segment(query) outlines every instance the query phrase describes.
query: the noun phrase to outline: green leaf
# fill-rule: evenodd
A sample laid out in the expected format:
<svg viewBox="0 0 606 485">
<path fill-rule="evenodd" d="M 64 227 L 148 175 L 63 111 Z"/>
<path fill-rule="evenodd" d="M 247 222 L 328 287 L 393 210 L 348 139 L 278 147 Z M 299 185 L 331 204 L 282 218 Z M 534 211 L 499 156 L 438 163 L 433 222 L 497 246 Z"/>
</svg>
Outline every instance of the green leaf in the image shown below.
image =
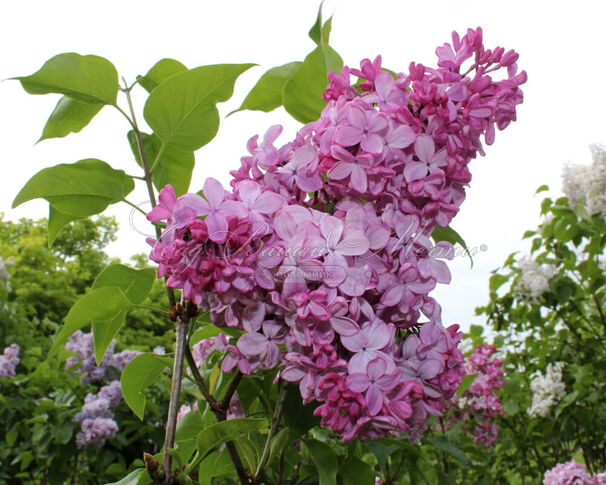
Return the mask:
<svg viewBox="0 0 606 485">
<path fill-rule="evenodd" d="M 548 191 L 549 189 L 548 185 L 540 185 L 542 186 L 538 187 L 535 193 L 536 194 L 537 194 L 544 191 Z"/>
<path fill-rule="evenodd" d="M 141 468 L 137 468 L 126 476 L 120 480 L 115 482 L 107 483 L 104 485 L 137 485 L 139 480 L 139 476 L 141 472 L 147 473 L 145 469 Z"/>
<path fill-rule="evenodd" d="M 174 59 L 168 58 L 164 58 L 159 61 L 148 71 L 146 75 L 137 77 L 138 82 L 146 91 L 150 92 L 167 79 L 174 75 L 187 70 L 186 66 Z"/>
<path fill-rule="evenodd" d="M 457 397 L 461 397 L 465 391 L 469 389 L 469 388 L 473 383 L 478 374 L 468 374 L 463 377 L 460 385 L 457 391 Z"/>
<path fill-rule="evenodd" d="M 318 472 L 319 481 L 319 485 L 336 485 L 336 478 L 338 466 L 336 455 L 329 445 L 319 441 L 310 439 L 306 440 L 301 440 L 307 450 Z"/>
<path fill-rule="evenodd" d="M 126 313 L 125 311 L 119 314 L 114 318 L 112 320 L 100 322 L 92 321 L 92 329 L 93 333 L 95 358 L 97 365 L 100 365 L 107 350 L 113 339 L 125 323 Z"/>
<path fill-rule="evenodd" d="M 171 145 L 165 147 L 159 159 L 154 168 L 152 175 L 152 181 L 157 189 L 161 190 L 165 185 L 170 184 L 174 187 L 177 197 L 187 192 L 190 184 L 195 161 L 194 153 L 191 151 L 186 151 L 180 150 Z M 162 141 L 154 134 L 150 135 L 145 133 L 141 133 L 141 139 L 146 160 L 149 164 L 153 163 L 162 148 Z M 133 153 L 138 164 L 141 165 L 136 139 L 134 131 L 130 130 L 128 134 L 128 139 Z"/>
<path fill-rule="evenodd" d="M 197 329 L 191 337 L 189 342 L 191 347 L 202 340 L 219 335 L 221 333 L 221 329 L 211 324 L 210 324 L 198 329 Z"/>
<path fill-rule="evenodd" d="M 275 436 L 270 445 L 270 456 L 268 461 L 268 465 L 271 465 L 272 462 L 280 456 L 290 441 L 289 430 L 286 426 L 280 430 Z"/>
<path fill-rule="evenodd" d="M 283 416 L 285 425 L 291 430 L 291 438 L 297 438 L 304 434 L 313 427 L 320 424 L 320 419 L 313 414 L 315 408 L 312 404 L 302 405 L 298 386 L 287 383 L 287 393 L 283 409 Z"/>
<path fill-rule="evenodd" d="M 325 104 L 321 96 L 328 85 L 327 74 L 331 71 L 340 72 L 343 62 L 339 55 L 328 45 L 320 45 L 310 53 L 299 67 L 292 78 L 284 85 L 283 98 L 283 103 L 287 112 L 297 120 L 303 123 L 307 123 L 318 119 Z"/>
<path fill-rule="evenodd" d="M 282 105 L 282 93 L 285 85 L 292 78 L 302 62 L 292 62 L 287 64 L 270 69 L 262 76 L 249 93 L 239 108 L 230 114 L 243 110 L 256 110 L 269 112 Z"/>
<path fill-rule="evenodd" d="M 444 436 L 433 436 L 427 440 L 437 448 L 442 450 L 448 453 L 458 460 L 464 465 L 466 466 L 471 463 L 465 452 L 460 449 L 450 441 Z"/>
<path fill-rule="evenodd" d="M 203 66 L 177 74 L 169 78 L 151 92 L 145 105 L 144 114 L 146 121 L 163 143 L 185 151 L 194 151 L 209 142 L 216 134 L 219 124 L 219 115 L 216 107 L 216 103 L 225 101 L 231 97 L 236 79 L 254 64 L 224 64 L 222 65 Z"/>
<path fill-rule="evenodd" d="M 121 313 L 131 307 L 132 305 L 124 293 L 118 287 L 105 287 L 93 290 L 79 298 L 73 305 L 65 318 L 65 323 L 56 338 L 50 352 L 51 355 L 60 347 L 64 344 L 73 333 L 94 321 L 108 321 L 114 319 Z"/>
<path fill-rule="evenodd" d="M 507 282 L 509 278 L 506 276 L 496 273 L 492 275 L 491 276 L 489 280 L 489 288 L 491 292 L 493 292 L 499 289 L 503 284 Z"/>
<path fill-rule="evenodd" d="M 202 430 L 197 437 L 197 446 L 200 457 L 204 457 L 215 448 L 238 437 L 253 431 L 257 430 L 266 425 L 266 420 L 254 418 L 235 418 L 226 421 L 222 421 L 211 425 Z"/>
<path fill-rule="evenodd" d="M 119 287 L 133 304 L 140 304 L 145 300 L 151 289 L 156 278 L 156 270 L 153 268 L 144 268 L 138 270 L 122 264 L 112 264 L 103 269 L 96 278 L 91 289 L 95 289 L 110 286 L 114 286 Z"/>
<path fill-rule="evenodd" d="M 61 164 L 41 170 L 28 181 L 16 197 L 13 203 L 13 208 L 27 201 L 38 198 L 45 198 L 55 210 L 51 210 L 49 214 L 49 240 L 53 241 L 58 232 L 67 222 L 88 217 L 101 212 L 109 205 L 121 200 L 134 189 L 134 181 L 121 170 L 116 170 L 103 161 L 95 159 L 85 159 L 72 164 Z"/>
<path fill-rule="evenodd" d="M 371 466 L 357 458 L 352 456 L 346 459 L 339 468 L 339 473 L 343 479 L 343 483 L 347 484 L 366 485 L 374 485 L 376 474 Z"/>
<path fill-rule="evenodd" d="M 432 232 L 431 236 L 434 242 L 445 241 L 449 242 L 454 245 L 458 243 L 466 252 L 470 260 L 471 267 L 473 267 L 473 260 L 471 255 L 463 238 L 454 229 L 449 226 L 445 227 L 436 226 Z"/>
<path fill-rule="evenodd" d="M 484 330 L 484 327 L 480 325 L 477 325 L 474 324 L 470 325 L 470 334 L 474 337 L 478 337 L 482 335 Z"/>
<path fill-rule="evenodd" d="M 71 133 L 77 133 L 83 129 L 101 109 L 104 105 L 101 103 L 94 104 L 82 102 L 65 96 L 61 97 L 46 123 L 42 135 L 38 141 L 39 142 L 45 139 L 64 137 Z"/>
<path fill-rule="evenodd" d="M 198 478 L 201 485 L 211 485 L 213 478 L 228 475 L 235 475 L 233 464 L 231 461 L 228 453 L 212 453 L 203 460 L 200 464 Z"/>
<path fill-rule="evenodd" d="M 172 364 L 172 358 L 150 353 L 145 353 L 136 357 L 127 365 L 122 373 L 121 380 L 121 386 L 124 399 L 127 404 L 136 415 L 142 420 L 144 415 L 146 401 L 146 397 L 143 392 L 158 379 L 164 369 Z"/>
<path fill-rule="evenodd" d="M 308 34 L 311 39 L 318 45 L 324 44 L 328 45 L 331 30 L 332 22 L 332 16 L 322 25 L 322 16 L 323 2 L 321 2 L 315 22 Z"/>
<path fill-rule="evenodd" d="M 49 212 L 48 227 L 47 231 L 48 233 L 48 246 L 51 247 L 62 228 L 68 224 L 73 220 L 73 216 L 61 212 L 55 208 L 51 205 L 49 205 Z"/>
<path fill-rule="evenodd" d="M 75 53 L 64 53 L 56 56 L 47 61 L 40 70 L 30 76 L 13 78 L 20 81 L 24 89 L 31 94 L 39 94 L 58 93 L 86 103 L 98 103 L 115 105 L 119 87 L 117 71 L 111 62 L 104 58 L 92 55 L 81 56 Z"/>
</svg>

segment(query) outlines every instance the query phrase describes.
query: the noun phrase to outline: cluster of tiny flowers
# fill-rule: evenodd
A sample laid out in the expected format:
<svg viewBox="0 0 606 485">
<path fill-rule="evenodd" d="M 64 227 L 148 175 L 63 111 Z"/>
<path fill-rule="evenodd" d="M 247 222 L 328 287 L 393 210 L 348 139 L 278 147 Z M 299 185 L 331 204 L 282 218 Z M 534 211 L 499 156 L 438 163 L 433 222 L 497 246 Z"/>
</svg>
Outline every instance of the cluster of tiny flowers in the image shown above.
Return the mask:
<svg viewBox="0 0 606 485">
<path fill-rule="evenodd" d="M 606 484 L 606 472 L 592 475 L 587 472 L 584 465 L 577 462 L 573 459 L 568 462 L 558 464 L 553 468 L 545 473 L 543 484 L 546 485 L 601 485 Z"/>
<path fill-rule="evenodd" d="M 515 119 L 526 75 L 517 71 L 517 53 L 484 49 L 480 28 L 437 48 L 438 68 L 412 63 L 407 74 L 392 75 L 381 69 L 381 59 L 362 61 L 360 70 L 345 67 L 340 74 L 331 73 L 324 99 L 327 103 L 319 119 L 303 127 L 293 141 L 281 147 L 273 146 L 282 129 L 278 125 L 269 129 L 261 141 L 255 136 L 248 143 L 249 156 L 243 157 L 241 167 L 232 173 L 231 193 L 213 179 L 206 179 L 202 193 L 177 196 L 169 185 L 159 193 L 159 203 L 148 215 L 149 221 L 167 221 L 161 240 L 148 240 L 153 248 L 149 258 L 158 263 L 158 277 L 167 277 L 167 286 L 182 289 L 184 298 L 210 310 L 211 322 L 220 327 L 231 326 L 246 332 L 234 343 L 224 341 L 223 372 L 237 367 L 244 374 L 281 366 L 281 379 L 298 384 L 304 403 L 320 402 L 314 413 L 345 440 L 379 437 L 408 430 L 413 435 L 424 428 L 427 415 L 441 416 L 446 401 L 453 397 L 463 375 L 459 326 L 442 327 L 440 306 L 429 294 L 438 283 L 449 284 L 451 275 L 444 260 L 453 258 L 453 247 L 444 241 L 433 245 L 430 236 L 436 226 L 448 226 L 465 197 L 465 186 L 471 179 L 468 162 L 483 152 L 481 138 L 489 145 L 494 141 L 495 128 L 502 129 Z M 352 74 L 362 81 L 358 88 L 349 81 Z M 504 73 L 500 81 L 492 78 L 497 69 Z"/>
<path fill-rule="evenodd" d="M 549 413 L 550 409 L 558 403 L 566 393 L 565 383 L 562 380 L 562 370 L 563 364 L 559 362 L 554 364 L 548 364 L 544 375 L 540 373 L 535 374 L 530 383 L 530 388 L 533 395 L 531 406 L 527 411 L 530 416 L 537 417 L 545 417 Z"/>
<path fill-rule="evenodd" d="M 514 292 L 517 298 L 530 303 L 538 301 L 544 293 L 550 290 L 549 282 L 558 272 L 557 268 L 553 265 L 545 264 L 540 265 L 532 259 L 528 257 L 523 257 L 517 263 L 520 272 L 520 276 L 514 287 Z"/>
<path fill-rule="evenodd" d="M 585 165 L 571 164 L 565 165 L 562 174 L 562 189 L 569 201 L 571 208 L 576 209 L 581 201 L 585 201 L 585 206 L 589 214 L 606 216 L 606 147 L 595 144 L 590 146 L 592 157 L 592 164 L 589 166 Z"/>
<path fill-rule="evenodd" d="M 18 356 L 19 352 L 19 346 L 16 344 L 12 344 L 5 348 L 2 355 L 0 355 L 0 378 L 6 378 L 15 376 L 15 367 L 19 364 L 20 360 Z"/>
<path fill-rule="evenodd" d="M 496 352 L 496 347 L 492 345 L 478 345 L 464 363 L 464 370 L 467 375 L 477 375 L 472 384 L 463 394 L 457 403 L 458 407 L 454 420 L 465 422 L 464 431 L 471 434 L 475 442 L 489 448 L 498 438 L 498 427 L 494 416 L 503 412 L 503 406 L 495 392 L 503 388 L 503 379 L 502 360 L 492 357 Z"/>
<path fill-rule="evenodd" d="M 111 379 L 113 375 L 111 368 L 121 372 L 131 360 L 141 353 L 140 352 L 131 350 L 125 350 L 118 353 L 114 353 L 115 342 L 112 341 L 105 354 L 102 361 L 99 365 L 96 364 L 94 352 L 94 341 L 92 333 L 85 333 L 79 330 L 70 337 L 65 347 L 69 350 L 78 354 L 67 359 L 66 363 L 66 367 L 72 370 L 74 374 L 82 373 L 80 380 L 83 385 L 98 381 Z"/>
<path fill-rule="evenodd" d="M 77 447 L 81 448 L 91 445 L 99 447 L 103 446 L 107 439 L 113 438 L 118 430 L 118 425 L 115 420 L 111 408 L 120 404 L 122 397 L 120 382 L 115 380 L 102 387 L 97 394 L 88 393 L 86 397 L 84 405 L 81 411 L 74 416 L 74 421 L 80 424 L 81 429 L 76 436 Z"/>
</svg>

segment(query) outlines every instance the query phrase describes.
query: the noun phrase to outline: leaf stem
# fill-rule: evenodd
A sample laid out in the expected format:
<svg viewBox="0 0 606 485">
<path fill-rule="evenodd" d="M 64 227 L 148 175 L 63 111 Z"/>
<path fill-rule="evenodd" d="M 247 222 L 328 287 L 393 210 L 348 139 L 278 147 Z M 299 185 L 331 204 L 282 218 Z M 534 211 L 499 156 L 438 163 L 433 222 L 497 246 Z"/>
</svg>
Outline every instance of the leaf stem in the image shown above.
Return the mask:
<svg viewBox="0 0 606 485">
<path fill-rule="evenodd" d="M 194 378 L 194 380 L 211 409 L 211 410 L 216 411 L 218 404 L 214 397 L 211 394 L 205 382 L 198 369 L 188 344 L 186 345 L 185 352 L 185 357 L 188 363 L 191 372 Z"/>
<path fill-rule="evenodd" d="M 139 207 L 135 204 L 131 202 L 126 199 L 122 199 L 122 201 L 129 205 L 141 213 L 146 216 L 147 214 Z"/>
</svg>

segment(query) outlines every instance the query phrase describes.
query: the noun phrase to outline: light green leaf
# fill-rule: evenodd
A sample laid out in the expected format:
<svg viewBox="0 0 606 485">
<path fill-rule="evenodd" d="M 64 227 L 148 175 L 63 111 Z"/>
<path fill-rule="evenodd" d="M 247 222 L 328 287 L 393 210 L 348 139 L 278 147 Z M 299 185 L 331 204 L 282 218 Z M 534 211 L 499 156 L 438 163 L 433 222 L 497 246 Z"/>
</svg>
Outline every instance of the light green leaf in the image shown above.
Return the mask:
<svg viewBox="0 0 606 485">
<path fill-rule="evenodd" d="M 118 287 L 104 287 L 91 291 L 78 299 L 73 305 L 65 318 L 65 323 L 56 338 L 50 352 L 51 355 L 60 347 L 64 344 L 73 333 L 94 321 L 108 321 L 114 319 L 121 313 L 131 307 L 132 305 L 124 293 Z"/>
<path fill-rule="evenodd" d="M 322 25 L 322 16 L 323 2 L 319 5 L 318 14 L 315 22 L 308 34 L 311 39 L 318 45 L 324 44 L 328 45 L 331 30 L 332 22 L 332 16 Z"/>
<path fill-rule="evenodd" d="M 221 329 L 220 329 L 212 324 L 209 324 L 205 326 L 196 330 L 190 339 L 190 347 L 201 341 L 207 338 L 216 336 L 221 333 Z"/>
<path fill-rule="evenodd" d="M 107 483 L 104 485 L 137 485 L 139 481 L 139 476 L 141 472 L 147 473 L 145 469 L 141 468 L 137 468 L 126 476 L 120 480 L 115 482 Z"/>
<path fill-rule="evenodd" d="M 65 96 L 61 97 L 46 123 L 42 135 L 38 141 L 39 142 L 45 139 L 63 137 L 71 133 L 77 133 L 83 129 L 101 109 L 104 105 L 100 103 L 95 104 L 83 102 Z"/>
<path fill-rule="evenodd" d="M 315 440 L 307 439 L 309 440 L 301 440 L 307 450 L 318 472 L 319 480 L 319 485 L 336 485 L 336 478 L 338 466 L 337 457 L 333 450 L 325 443 Z"/>
<path fill-rule="evenodd" d="M 134 358 L 126 367 L 122 373 L 121 380 L 121 386 L 124 399 L 127 404 L 140 419 L 143 419 L 146 401 L 145 390 L 156 381 L 166 367 L 171 365 L 172 358 L 150 353 L 144 353 Z"/>
<path fill-rule="evenodd" d="M 283 103 L 287 112 L 297 120 L 303 123 L 307 123 L 318 119 L 325 104 L 321 96 L 328 85 L 327 74 L 331 71 L 340 72 L 343 65 L 342 59 L 332 48 L 326 45 L 320 45 L 310 53 L 299 67 L 293 77 L 286 83 L 283 93 Z"/>
<path fill-rule="evenodd" d="M 259 80 L 249 93 L 239 108 L 230 114 L 243 110 L 256 110 L 269 112 L 282 105 L 282 94 L 285 84 L 292 78 L 302 62 L 292 62 L 268 70 Z"/>
<path fill-rule="evenodd" d="M 229 456 L 229 453 L 212 453 L 205 458 L 200 464 L 198 478 L 200 485 L 211 485 L 213 478 L 228 475 L 235 475 L 235 470 Z"/>
<path fill-rule="evenodd" d="M 469 388 L 473 383 L 478 374 L 468 374 L 463 377 L 460 385 L 457 391 L 457 397 L 461 397 L 465 391 L 469 389 Z"/>
<path fill-rule="evenodd" d="M 99 103 L 115 105 L 119 86 L 117 71 L 111 62 L 104 58 L 92 55 L 81 56 L 75 53 L 64 53 L 56 56 L 47 61 L 40 70 L 29 76 L 14 78 L 20 81 L 24 89 L 31 94 L 39 94 L 58 93 L 86 103 Z"/>
<path fill-rule="evenodd" d="M 453 228 L 449 227 L 444 227 L 436 226 L 432 232 L 431 236 L 434 242 L 445 241 L 449 242 L 454 245 L 458 243 L 466 252 L 470 260 L 471 266 L 473 268 L 473 260 L 471 254 L 468 249 L 465 242 L 461 236 Z"/>
<path fill-rule="evenodd" d="M 48 246 L 51 247 L 62 228 L 73 220 L 73 216 L 63 213 L 58 210 L 49 204 L 48 234 Z"/>
<path fill-rule="evenodd" d="M 210 451 L 224 443 L 231 441 L 244 434 L 257 430 L 266 425 L 265 419 L 249 418 L 235 418 L 226 421 L 222 421 L 211 425 L 202 430 L 197 437 L 197 446 L 200 457 L 205 457 Z"/>
<path fill-rule="evenodd" d="M 156 270 L 153 268 L 144 268 L 138 270 L 122 264 L 112 264 L 103 269 L 96 278 L 91 289 L 95 289 L 110 286 L 115 286 L 119 287 L 133 304 L 139 304 L 143 302 L 151 290 L 156 277 Z"/>
<path fill-rule="evenodd" d="M 121 312 L 114 318 L 108 321 L 93 321 L 92 326 L 94 345 L 95 358 L 97 365 L 100 365 L 107 350 L 113 339 L 125 322 L 126 312 Z"/>
<path fill-rule="evenodd" d="M 151 92 L 145 105 L 144 114 L 146 121 L 163 143 L 185 151 L 194 151 L 209 142 L 216 134 L 219 124 L 219 118 L 216 103 L 225 101 L 231 97 L 236 79 L 254 64 L 225 64 L 221 65 L 203 66 L 177 74 L 169 78 Z"/>
<path fill-rule="evenodd" d="M 167 79 L 174 75 L 187 70 L 186 66 L 174 59 L 168 58 L 164 58 L 159 61 L 150 69 L 146 75 L 142 76 L 138 76 L 138 82 L 146 91 L 150 92 Z"/>
<path fill-rule="evenodd" d="M 171 145 L 165 147 L 152 173 L 152 180 L 156 189 L 161 190 L 165 185 L 170 184 L 174 187 L 177 197 L 187 192 L 189 187 L 195 162 L 194 152 L 180 150 Z M 153 163 L 162 146 L 162 141 L 154 134 L 150 135 L 145 133 L 141 133 L 144 154 L 148 164 Z M 137 163 L 141 164 L 134 131 L 128 132 L 128 139 Z"/>
<path fill-rule="evenodd" d="M 101 212 L 110 204 L 120 201 L 134 189 L 134 181 L 121 170 L 116 170 L 103 161 L 95 159 L 85 159 L 72 164 L 61 164 L 41 170 L 31 178 L 21 190 L 13 202 L 13 208 L 27 201 L 38 198 L 44 198 L 60 212 L 71 215 L 74 219 L 87 217 Z"/>
</svg>

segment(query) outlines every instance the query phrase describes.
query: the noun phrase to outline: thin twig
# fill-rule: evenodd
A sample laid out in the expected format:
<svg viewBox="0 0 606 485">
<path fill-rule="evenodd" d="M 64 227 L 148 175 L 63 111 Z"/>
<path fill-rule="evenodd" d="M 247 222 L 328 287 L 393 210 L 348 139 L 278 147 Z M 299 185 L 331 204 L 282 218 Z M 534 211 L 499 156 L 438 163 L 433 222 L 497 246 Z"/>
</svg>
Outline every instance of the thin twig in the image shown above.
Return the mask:
<svg viewBox="0 0 606 485">
<path fill-rule="evenodd" d="M 205 382 L 198 369 L 188 344 L 186 345 L 185 352 L 185 357 L 188 363 L 188 365 L 193 376 L 194 380 L 211 409 L 211 410 L 215 410 L 218 406 L 217 402 L 211 394 Z"/>
<path fill-rule="evenodd" d="M 243 375 L 240 371 L 236 369 L 235 373 L 228 385 L 227 389 L 224 396 L 219 403 L 219 407 L 223 410 L 226 411 L 229 407 L 232 398 Z"/>
<path fill-rule="evenodd" d="M 188 320 L 184 319 L 180 316 L 177 316 L 176 328 L 177 326 L 176 346 L 171 385 L 171 390 L 165 438 L 164 448 L 163 467 L 165 475 L 165 484 L 171 483 L 172 475 L 171 462 L 172 464 L 172 456 L 170 451 L 174 446 L 178 412 L 179 408 L 179 400 L 181 389 L 185 348 L 187 344 L 187 338 Z"/>
<path fill-rule="evenodd" d="M 259 484 L 263 470 L 269 459 L 271 448 L 271 443 L 277 433 L 280 424 L 284 402 L 287 394 L 287 387 L 284 383 L 280 389 L 269 432 L 262 454 L 261 458 L 257 467 L 253 481 L 253 484 Z"/>
</svg>

